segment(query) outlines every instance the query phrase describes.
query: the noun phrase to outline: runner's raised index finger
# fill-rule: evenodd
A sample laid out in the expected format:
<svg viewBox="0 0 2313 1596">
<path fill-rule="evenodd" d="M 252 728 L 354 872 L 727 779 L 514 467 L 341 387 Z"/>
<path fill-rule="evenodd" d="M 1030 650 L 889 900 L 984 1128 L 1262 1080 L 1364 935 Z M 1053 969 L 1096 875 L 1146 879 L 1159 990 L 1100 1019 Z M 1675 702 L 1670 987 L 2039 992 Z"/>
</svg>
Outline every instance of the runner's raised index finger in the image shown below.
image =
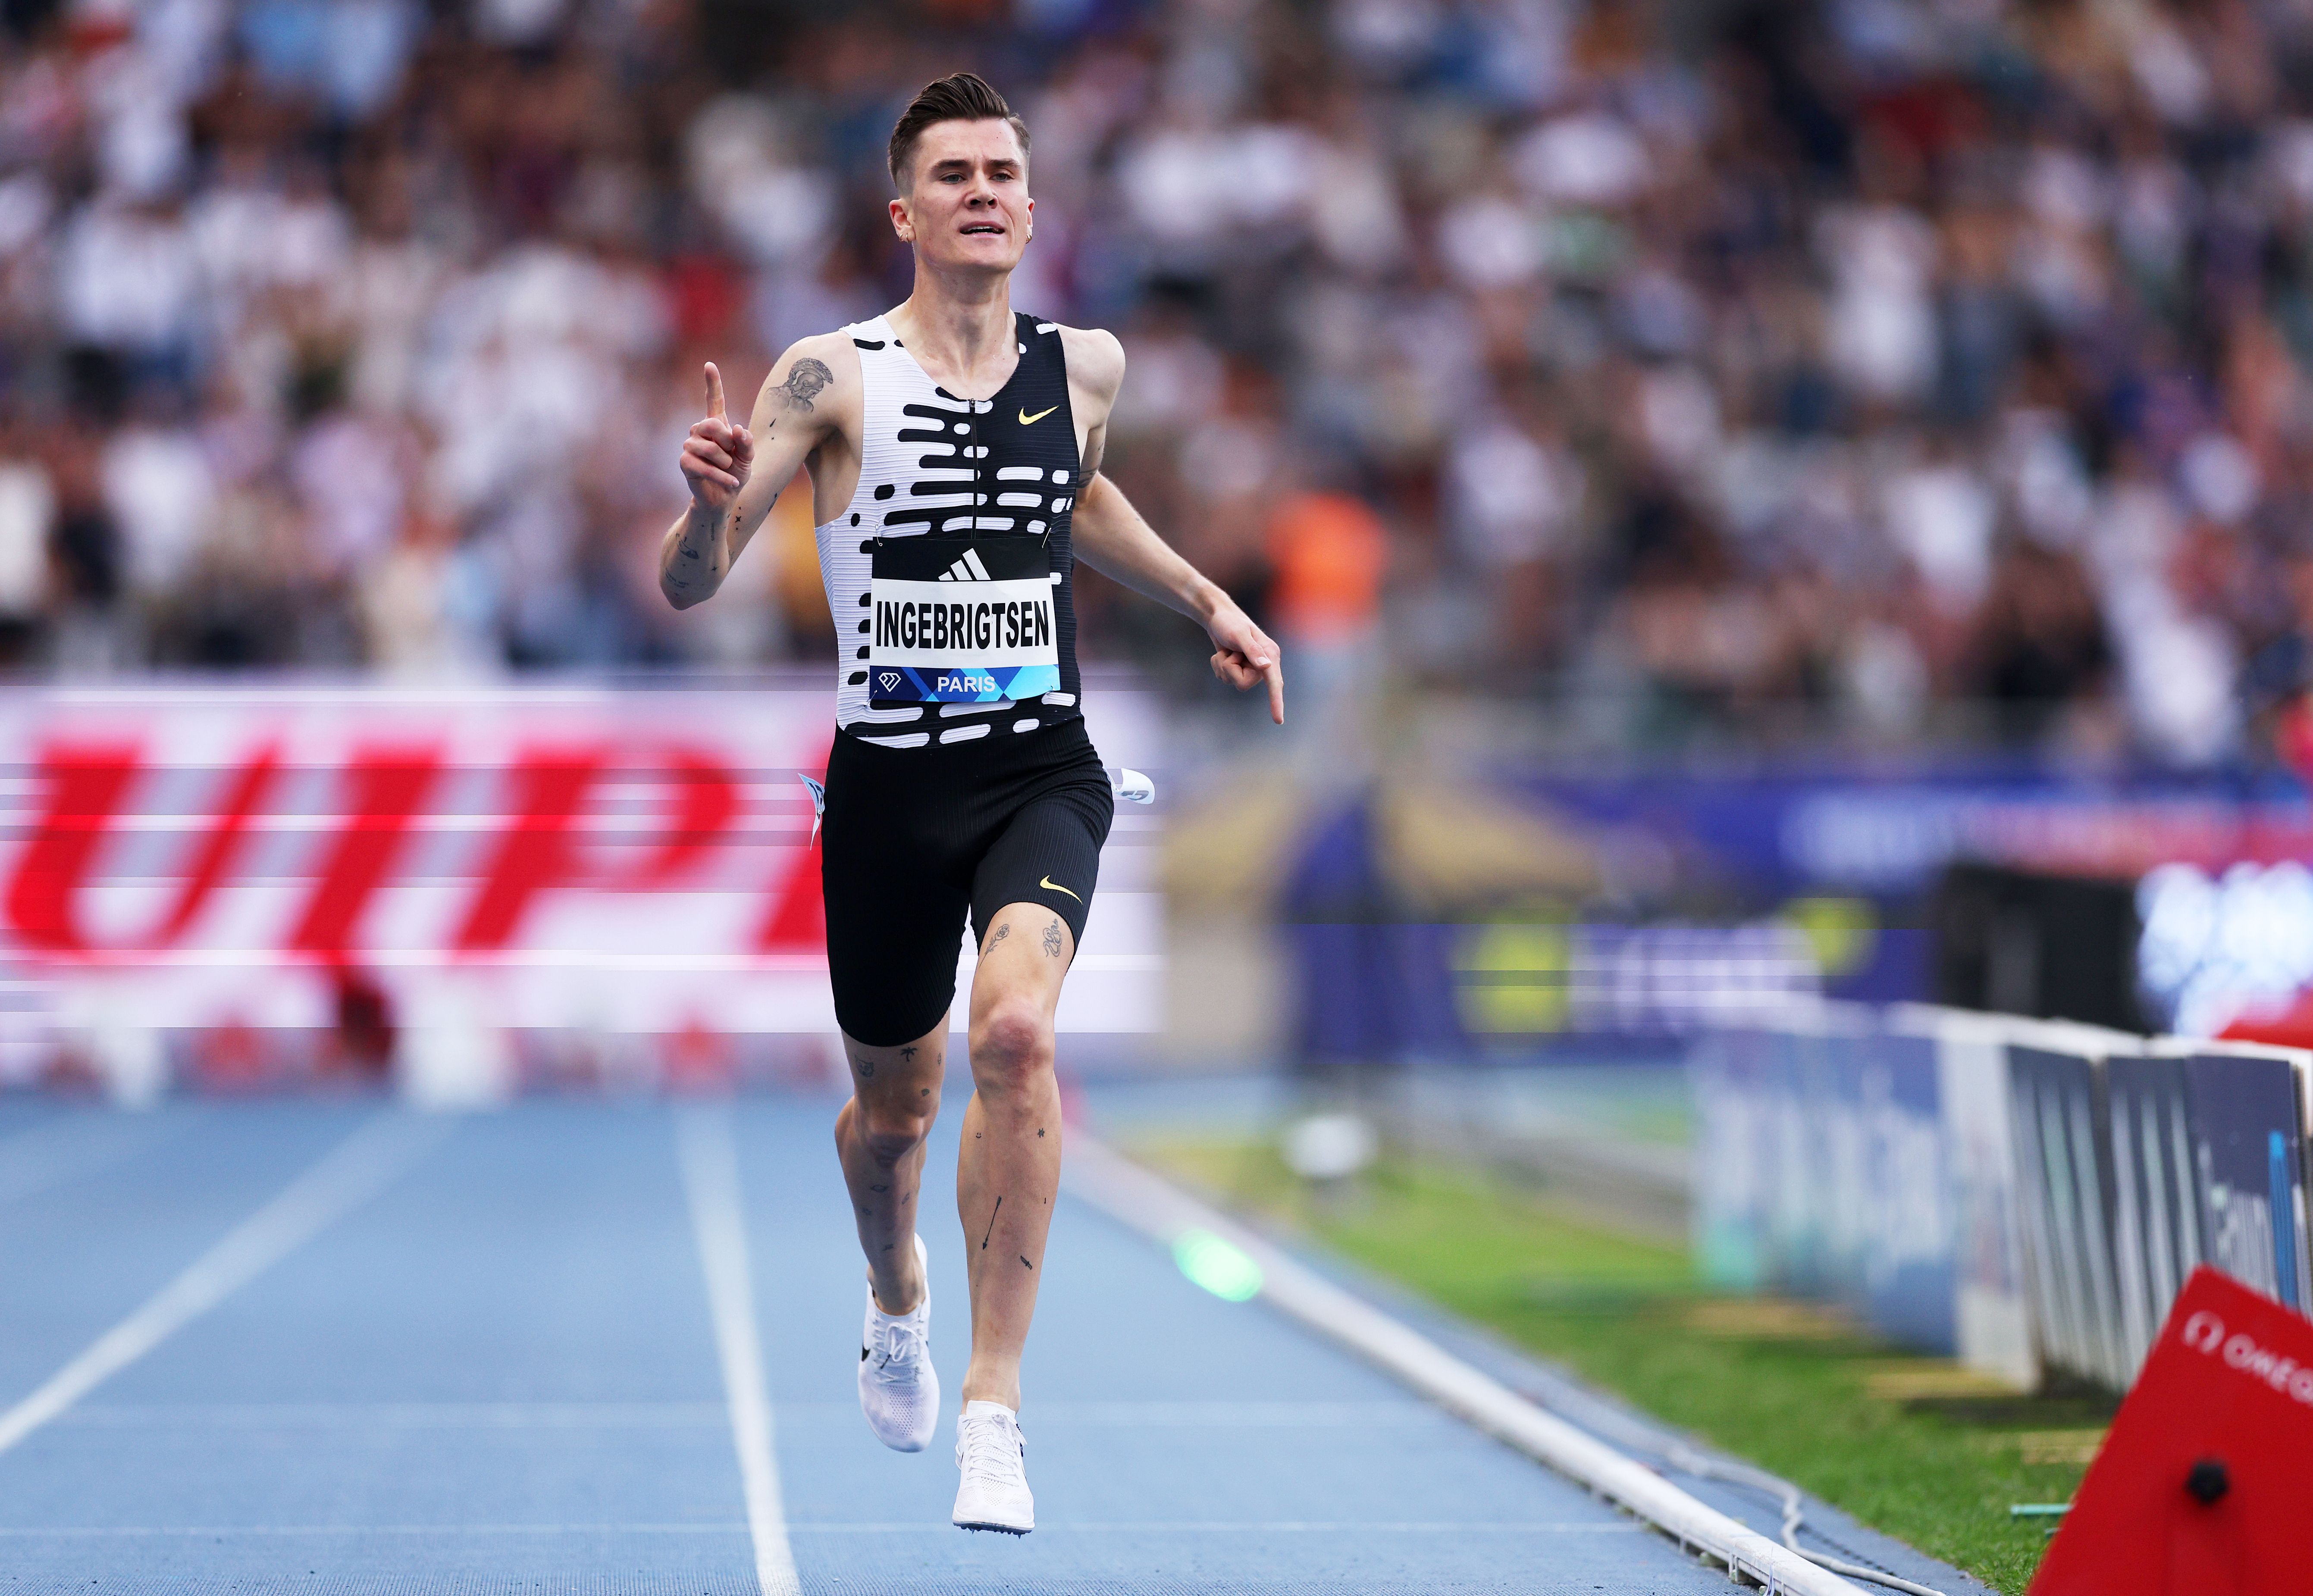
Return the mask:
<svg viewBox="0 0 2313 1596">
<path fill-rule="evenodd" d="M 725 394 L 718 369 L 713 362 L 705 364 L 705 376 L 710 416 L 718 420 L 727 420 Z"/>
<path fill-rule="evenodd" d="M 1284 723 L 1284 695 L 1281 664 L 1272 656 L 1265 663 L 1263 670 L 1267 681 L 1273 723 L 1281 726 Z"/>
</svg>

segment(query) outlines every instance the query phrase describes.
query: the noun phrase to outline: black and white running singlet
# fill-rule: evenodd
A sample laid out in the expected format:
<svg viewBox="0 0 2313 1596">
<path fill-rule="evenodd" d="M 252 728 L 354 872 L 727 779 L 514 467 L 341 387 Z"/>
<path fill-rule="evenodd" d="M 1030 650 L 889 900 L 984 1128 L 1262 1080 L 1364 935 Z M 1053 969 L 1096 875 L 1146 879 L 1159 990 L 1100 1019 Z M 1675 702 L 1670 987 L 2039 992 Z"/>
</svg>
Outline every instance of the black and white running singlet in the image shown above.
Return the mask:
<svg viewBox="0 0 2313 1596">
<path fill-rule="evenodd" d="M 849 327 L 864 377 L 860 479 L 849 504 L 816 531 L 822 576 L 839 640 L 838 726 L 884 747 L 914 748 L 1030 732 L 1079 715 L 1069 527 L 1081 471 L 1059 327 L 1016 312 L 1019 357 L 1015 373 L 992 399 L 961 399 L 937 385 L 902 346 L 884 316 Z"/>
<path fill-rule="evenodd" d="M 877 1047 L 909 1044 L 937 1026 L 953 1004 L 960 936 L 968 924 L 981 944 L 1007 907 L 1026 906 L 1025 946 L 1057 951 L 1061 924 L 1081 943 L 1114 809 L 1113 792 L 1081 717 L 1071 591 L 1070 522 L 1081 471 L 1059 327 L 1016 314 L 1018 367 L 992 399 L 960 399 L 936 386 L 881 317 L 849 328 L 864 377 L 861 478 L 849 505 L 817 532 L 822 574 L 839 638 L 838 725 L 825 776 L 822 869 L 831 982 L 838 1023 L 854 1040 Z"/>
</svg>

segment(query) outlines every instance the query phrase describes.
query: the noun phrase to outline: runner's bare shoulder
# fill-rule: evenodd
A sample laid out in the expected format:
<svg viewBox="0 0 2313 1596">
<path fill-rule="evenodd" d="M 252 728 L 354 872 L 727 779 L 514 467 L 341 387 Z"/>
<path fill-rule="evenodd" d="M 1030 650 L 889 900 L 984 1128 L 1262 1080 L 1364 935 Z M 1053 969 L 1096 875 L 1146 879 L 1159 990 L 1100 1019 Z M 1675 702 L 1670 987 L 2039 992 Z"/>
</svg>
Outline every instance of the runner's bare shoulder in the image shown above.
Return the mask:
<svg viewBox="0 0 2313 1596">
<path fill-rule="evenodd" d="M 848 332 L 840 330 L 800 338 L 777 359 L 764 381 L 757 403 L 758 421 L 773 428 L 798 426 L 821 434 L 833 429 L 856 436 L 861 410 L 862 377 L 858 353 Z"/>
<path fill-rule="evenodd" d="M 1126 364 L 1123 346 L 1115 335 L 1103 329 L 1078 329 L 1060 325 L 1060 329 L 1071 386 L 1104 403 L 1112 402 L 1121 385 Z"/>
</svg>

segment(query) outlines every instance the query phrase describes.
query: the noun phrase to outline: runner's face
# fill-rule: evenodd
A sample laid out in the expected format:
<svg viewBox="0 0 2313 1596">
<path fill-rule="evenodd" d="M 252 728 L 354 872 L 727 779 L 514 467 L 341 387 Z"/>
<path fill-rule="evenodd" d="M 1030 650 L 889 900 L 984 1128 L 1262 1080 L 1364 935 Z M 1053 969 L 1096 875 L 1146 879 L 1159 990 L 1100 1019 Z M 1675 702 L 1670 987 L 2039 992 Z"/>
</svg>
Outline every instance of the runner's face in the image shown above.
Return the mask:
<svg viewBox="0 0 2313 1596">
<path fill-rule="evenodd" d="M 922 132 L 915 147 L 910 191 L 891 204 L 894 227 L 928 265 L 1007 273 L 1018 265 L 1026 244 L 1034 206 L 1026 190 L 1026 159 L 1009 124 L 1002 119 L 936 122 Z"/>
</svg>

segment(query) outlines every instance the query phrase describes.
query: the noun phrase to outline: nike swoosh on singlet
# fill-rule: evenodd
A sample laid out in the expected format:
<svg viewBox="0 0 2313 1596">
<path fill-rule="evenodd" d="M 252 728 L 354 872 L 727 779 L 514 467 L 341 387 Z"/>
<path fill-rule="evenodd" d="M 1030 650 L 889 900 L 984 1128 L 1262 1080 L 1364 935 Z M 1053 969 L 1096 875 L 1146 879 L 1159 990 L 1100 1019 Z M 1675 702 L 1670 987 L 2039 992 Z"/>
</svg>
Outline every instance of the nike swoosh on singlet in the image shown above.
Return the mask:
<svg viewBox="0 0 2313 1596">
<path fill-rule="evenodd" d="M 1046 876 L 1040 880 L 1040 886 L 1051 890 L 1064 893 L 1081 903 L 1081 898 L 1072 890 L 1051 881 Z"/>
<path fill-rule="evenodd" d="M 1024 426 L 1028 425 L 1051 414 L 1059 408 L 1055 405 L 1033 416 L 1026 413 L 1024 408 L 1018 412 L 1018 423 Z"/>
</svg>

